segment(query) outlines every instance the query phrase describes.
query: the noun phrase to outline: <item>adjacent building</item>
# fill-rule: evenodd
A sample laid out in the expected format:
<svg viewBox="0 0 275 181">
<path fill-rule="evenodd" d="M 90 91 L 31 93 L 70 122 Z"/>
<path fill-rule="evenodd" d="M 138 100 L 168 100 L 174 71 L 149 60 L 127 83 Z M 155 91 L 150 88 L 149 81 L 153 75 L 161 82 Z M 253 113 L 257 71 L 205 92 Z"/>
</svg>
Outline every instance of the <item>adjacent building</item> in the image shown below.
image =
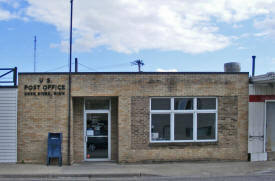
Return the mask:
<svg viewBox="0 0 275 181">
<path fill-rule="evenodd" d="M 275 127 L 275 73 L 273 72 L 262 75 L 255 76 L 250 79 L 249 90 L 249 138 L 248 142 L 249 144 L 248 151 L 251 156 L 251 160 L 254 161 L 275 160 L 275 131 L 274 133 Z"/>
<path fill-rule="evenodd" d="M 17 162 L 17 67 L 13 68 L 0 68 L 0 163 L 13 163 Z"/>
</svg>

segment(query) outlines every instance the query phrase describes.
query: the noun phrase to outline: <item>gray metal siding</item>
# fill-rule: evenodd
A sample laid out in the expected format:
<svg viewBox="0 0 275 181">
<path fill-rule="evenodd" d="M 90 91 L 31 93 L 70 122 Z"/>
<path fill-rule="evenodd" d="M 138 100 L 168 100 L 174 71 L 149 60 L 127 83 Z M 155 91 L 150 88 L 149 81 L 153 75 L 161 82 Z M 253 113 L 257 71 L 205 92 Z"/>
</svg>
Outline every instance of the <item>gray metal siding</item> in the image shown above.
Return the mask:
<svg viewBox="0 0 275 181">
<path fill-rule="evenodd" d="M 250 84 L 249 87 L 249 95 L 274 95 L 275 93 L 275 87 L 273 83 L 273 86 L 271 86 L 267 84 Z"/>
<path fill-rule="evenodd" d="M 251 153 L 251 160 L 254 161 L 267 160 L 266 149 L 266 135 L 265 109 L 266 103 L 264 102 L 249 102 L 249 126 L 248 149 L 248 153 Z M 249 95 L 275 95 L 275 86 L 270 84 L 250 84 L 249 87 Z"/>
<path fill-rule="evenodd" d="M 274 133 L 275 127 L 275 101 L 273 102 L 267 102 L 266 107 L 266 114 L 267 130 L 267 142 L 269 146 L 268 147 L 270 148 L 267 148 L 273 152 L 275 152 L 275 131 Z"/>
<path fill-rule="evenodd" d="M 0 88 L 0 162 L 16 162 L 17 158 L 17 88 Z"/>
<path fill-rule="evenodd" d="M 264 122 L 265 116 L 264 112 L 265 108 L 265 103 L 263 102 L 249 102 L 249 124 L 248 150 L 249 153 L 260 153 L 265 152 L 264 149 Z"/>
</svg>

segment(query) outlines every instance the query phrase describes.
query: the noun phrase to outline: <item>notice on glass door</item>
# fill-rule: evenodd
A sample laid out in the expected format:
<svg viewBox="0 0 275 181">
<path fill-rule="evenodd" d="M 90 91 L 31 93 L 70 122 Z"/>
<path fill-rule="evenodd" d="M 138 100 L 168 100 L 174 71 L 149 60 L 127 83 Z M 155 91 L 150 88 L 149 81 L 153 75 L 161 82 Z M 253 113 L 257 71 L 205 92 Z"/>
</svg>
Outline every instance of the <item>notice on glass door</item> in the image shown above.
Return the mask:
<svg viewBox="0 0 275 181">
<path fill-rule="evenodd" d="M 87 130 L 87 136 L 94 136 L 94 131 L 92 130 Z"/>
</svg>

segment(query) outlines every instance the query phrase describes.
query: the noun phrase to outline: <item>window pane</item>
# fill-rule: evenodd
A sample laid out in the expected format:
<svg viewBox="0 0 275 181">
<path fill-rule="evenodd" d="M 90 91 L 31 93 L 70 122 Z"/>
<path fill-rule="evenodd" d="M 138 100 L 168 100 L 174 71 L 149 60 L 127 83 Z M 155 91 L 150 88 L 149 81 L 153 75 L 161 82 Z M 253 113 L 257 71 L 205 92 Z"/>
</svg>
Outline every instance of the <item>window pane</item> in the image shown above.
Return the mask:
<svg viewBox="0 0 275 181">
<path fill-rule="evenodd" d="M 157 140 L 170 140 L 170 114 L 152 114 L 151 124 L 151 136 L 152 140 L 156 141 Z"/>
<path fill-rule="evenodd" d="M 205 109 L 203 110 L 216 109 L 216 99 L 214 98 L 197 98 L 197 109 L 200 110 Z"/>
<path fill-rule="evenodd" d="M 192 110 L 193 108 L 193 98 L 175 98 L 174 101 L 174 109 L 177 110 Z"/>
<path fill-rule="evenodd" d="M 175 132 L 174 137 L 175 135 L 175 140 L 192 140 L 193 138 L 193 114 L 175 114 L 175 118 L 174 116 L 175 122 L 174 121 L 175 127 Z"/>
<path fill-rule="evenodd" d="M 109 108 L 109 100 L 85 100 L 85 109 L 88 110 L 97 110 L 101 109 L 108 110 Z"/>
<path fill-rule="evenodd" d="M 151 110 L 170 110 L 170 98 L 152 98 L 151 101 Z"/>
<path fill-rule="evenodd" d="M 197 136 L 198 140 L 202 140 L 215 139 L 215 132 L 216 114 L 214 113 L 199 113 L 197 116 Z"/>
</svg>

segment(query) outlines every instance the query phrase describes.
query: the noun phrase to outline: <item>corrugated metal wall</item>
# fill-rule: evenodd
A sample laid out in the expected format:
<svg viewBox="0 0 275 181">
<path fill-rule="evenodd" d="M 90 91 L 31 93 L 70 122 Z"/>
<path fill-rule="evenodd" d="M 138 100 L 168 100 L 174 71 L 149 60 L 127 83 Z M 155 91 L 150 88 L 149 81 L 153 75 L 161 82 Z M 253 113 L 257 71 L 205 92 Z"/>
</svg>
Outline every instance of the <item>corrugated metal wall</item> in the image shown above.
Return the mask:
<svg viewBox="0 0 275 181">
<path fill-rule="evenodd" d="M 262 153 L 266 153 L 265 134 L 266 129 L 265 116 L 265 100 L 257 102 L 250 101 L 249 104 L 249 126 L 248 149 L 248 153 L 251 153 L 251 158 L 254 154 L 255 158 L 254 156 L 255 161 L 264 160 L 266 160 L 266 154 L 265 154 L 264 158 Z M 273 86 L 266 84 L 250 84 L 249 87 L 249 95 L 275 95 L 275 86 Z"/>
<path fill-rule="evenodd" d="M 265 152 L 264 149 L 264 129 L 265 109 L 265 103 L 263 102 L 249 102 L 249 123 L 248 152 L 251 153 L 260 153 Z M 266 90 L 266 86 L 262 87 L 262 86 L 259 87 L 252 84 L 250 85 L 249 86 L 249 95 L 256 95 L 265 94 Z"/>
<path fill-rule="evenodd" d="M 17 88 L 0 88 L 0 162 L 16 162 L 17 158 Z"/>
<path fill-rule="evenodd" d="M 260 85 L 262 84 L 250 84 L 249 87 L 249 95 L 274 95 L 275 93 L 275 86 L 264 84 Z"/>
<path fill-rule="evenodd" d="M 248 150 L 249 153 L 260 153 L 265 152 L 264 149 L 264 129 L 265 123 L 264 125 L 265 113 L 265 103 L 263 102 L 249 102 L 249 125 Z"/>
<path fill-rule="evenodd" d="M 275 152 L 275 131 L 274 133 L 275 127 L 275 101 L 271 101 L 273 102 L 267 102 L 266 105 L 266 115 L 267 129 L 266 133 L 267 133 L 266 137 L 267 143 L 266 148 L 267 152 Z"/>
</svg>

